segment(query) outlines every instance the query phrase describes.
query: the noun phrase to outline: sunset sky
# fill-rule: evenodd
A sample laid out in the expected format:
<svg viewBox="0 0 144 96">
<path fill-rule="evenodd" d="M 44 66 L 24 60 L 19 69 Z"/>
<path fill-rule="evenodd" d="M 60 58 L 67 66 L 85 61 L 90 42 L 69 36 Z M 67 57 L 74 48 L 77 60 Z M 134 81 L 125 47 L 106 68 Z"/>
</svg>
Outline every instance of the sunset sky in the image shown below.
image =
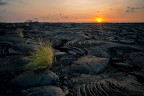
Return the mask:
<svg viewBox="0 0 144 96">
<path fill-rule="evenodd" d="M 95 22 L 94 18 L 99 17 L 104 18 L 104 21 L 107 22 L 144 22 L 144 0 L 0 0 L 0 22 L 22 22 L 28 20 L 36 20 L 40 22 Z"/>
</svg>

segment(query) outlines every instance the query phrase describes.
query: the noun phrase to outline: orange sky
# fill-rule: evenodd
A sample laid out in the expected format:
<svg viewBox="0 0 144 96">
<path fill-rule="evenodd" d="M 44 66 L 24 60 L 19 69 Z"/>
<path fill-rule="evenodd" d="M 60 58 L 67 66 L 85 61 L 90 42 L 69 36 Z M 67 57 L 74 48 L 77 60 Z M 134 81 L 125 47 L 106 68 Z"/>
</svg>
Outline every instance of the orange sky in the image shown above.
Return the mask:
<svg viewBox="0 0 144 96">
<path fill-rule="evenodd" d="M 100 17 L 104 18 L 105 22 L 144 22 L 144 0 L 0 0 L 0 22 L 22 22 L 28 20 L 36 20 L 42 22 L 93 22 L 95 21 L 94 18 L 99 17 Z"/>
</svg>

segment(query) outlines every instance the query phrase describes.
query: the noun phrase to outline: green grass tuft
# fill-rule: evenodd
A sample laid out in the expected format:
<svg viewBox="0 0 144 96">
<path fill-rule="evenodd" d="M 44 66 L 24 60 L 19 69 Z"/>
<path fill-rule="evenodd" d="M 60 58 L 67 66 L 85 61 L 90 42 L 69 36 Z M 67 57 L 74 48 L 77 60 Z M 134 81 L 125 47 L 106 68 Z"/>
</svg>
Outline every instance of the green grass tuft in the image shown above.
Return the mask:
<svg viewBox="0 0 144 96">
<path fill-rule="evenodd" d="M 29 59 L 30 63 L 27 65 L 26 66 L 27 69 L 34 70 L 39 69 L 50 68 L 52 66 L 53 60 L 53 50 L 52 46 L 50 42 L 46 43 L 42 42 L 42 40 L 40 40 L 39 39 L 38 44 L 36 47 L 34 53 L 33 51 L 30 57 L 29 55 Z"/>
</svg>

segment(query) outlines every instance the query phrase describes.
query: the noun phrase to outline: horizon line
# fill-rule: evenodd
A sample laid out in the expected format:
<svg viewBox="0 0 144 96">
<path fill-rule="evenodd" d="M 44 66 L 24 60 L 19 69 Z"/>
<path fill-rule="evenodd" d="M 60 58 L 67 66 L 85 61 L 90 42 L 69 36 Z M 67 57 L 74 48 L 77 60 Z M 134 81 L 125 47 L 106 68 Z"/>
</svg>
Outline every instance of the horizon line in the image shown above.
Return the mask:
<svg viewBox="0 0 144 96">
<path fill-rule="evenodd" d="M 96 23 L 100 24 L 107 23 L 144 23 L 144 21 L 140 22 L 141 21 L 137 21 L 133 22 L 135 21 L 123 22 L 104 22 L 100 23 L 96 22 L 42 22 L 36 21 L 32 21 L 33 23 L 37 23 L 35 22 L 40 23 Z M 27 21 L 19 22 L 1 22 L 0 20 L 0 23 L 25 23 Z"/>
</svg>

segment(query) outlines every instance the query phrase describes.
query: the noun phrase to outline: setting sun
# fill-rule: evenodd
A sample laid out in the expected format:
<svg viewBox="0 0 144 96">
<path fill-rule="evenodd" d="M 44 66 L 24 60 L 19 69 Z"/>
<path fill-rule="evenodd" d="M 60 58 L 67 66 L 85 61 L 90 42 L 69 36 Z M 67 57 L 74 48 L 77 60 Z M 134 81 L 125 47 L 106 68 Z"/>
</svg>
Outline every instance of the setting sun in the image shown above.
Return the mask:
<svg viewBox="0 0 144 96">
<path fill-rule="evenodd" d="M 100 17 L 97 17 L 96 19 L 95 17 L 95 21 L 99 23 L 105 22 L 104 21 L 104 19 Z"/>
</svg>

